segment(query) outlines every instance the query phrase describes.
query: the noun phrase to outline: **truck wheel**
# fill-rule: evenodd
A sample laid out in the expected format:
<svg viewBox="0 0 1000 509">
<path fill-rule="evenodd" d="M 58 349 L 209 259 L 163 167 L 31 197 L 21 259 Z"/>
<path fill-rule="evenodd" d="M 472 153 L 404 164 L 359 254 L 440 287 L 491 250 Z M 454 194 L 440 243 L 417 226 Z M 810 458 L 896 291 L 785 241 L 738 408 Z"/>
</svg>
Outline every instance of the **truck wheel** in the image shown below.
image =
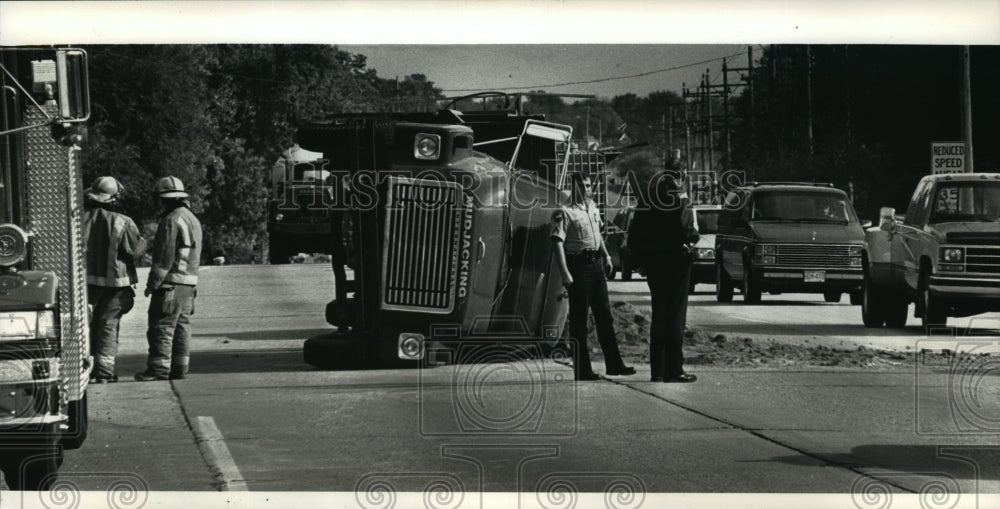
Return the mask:
<svg viewBox="0 0 1000 509">
<path fill-rule="evenodd" d="M 920 278 L 921 298 L 923 312 L 922 315 L 922 323 L 925 329 L 934 326 L 944 326 L 947 322 L 947 311 L 940 301 L 931 294 L 929 288 L 929 272 L 925 269 Z"/>
<path fill-rule="evenodd" d="M 734 288 L 731 281 L 729 280 L 721 266 L 722 265 L 716 264 L 716 296 L 718 302 L 728 303 L 733 301 Z"/>
<path fill-rule="evenodd" d="M 759 304 L 761 301 L 761 291 L 757 282 L 753 280 L 750 263 L 747 263 L 744 270 L 743 283 L 742 287 L 743 299 L 744 304 Z"/>
<path fill-rule="evenodd" d="M 269 252 L 269 262 L 271 265 L 286 264 L 290 263 L 290 259 L 291 255 L 289 251 L 285 246 L 285 240 L 276 237 L 270 241 Z"/>
<path fill-rule="evenodd" d="M 861 306 L 863 322 L 866 327 L 871 328 L 881 328 L 886 321 L 884 302 L 881 294 L 866 274 L 864 280 L 862 291 L 862 299 Z"/>
<path fill-rule="evenodd" d="M 839 303 L 842 297 L 842 292 L 824 292 L 824 298 L 825 302 L 832 303 Z"/>
<path fill-rule="evenodd" d="M 56 445 L 11 455 L 4 460 L 3 467 L 6 483 L 11 490 L 24 491 L 47 491 L 56 480 L 59 462 L 61 464 L 62 448 Z"/>
<path fill-rule="evenodd" d="M 906 326 L 909 303 L 906 298 L 883 294 L 878 296 L 883 304 L 883 310 L 886 326 L 890 328 L 903 328 Z"/>
<path fill-rule="evenodd" d="M 88 415 L 87 394 L 84 393 L 81 399 L 69 402 L 68 411 L 68 416 L 69 430 L 61 437 L 61 443 L 64 449 L 72 450 L 80 448 L 86 439 L 88 434 Z"/>
<path fill-rule="evenodd" d="M 853 305 L 861 305 L 863 298 L 863 290 L 859 289 L 860 290 L 854 290 L 849 292 L 850 304 Z"/>
</svg>

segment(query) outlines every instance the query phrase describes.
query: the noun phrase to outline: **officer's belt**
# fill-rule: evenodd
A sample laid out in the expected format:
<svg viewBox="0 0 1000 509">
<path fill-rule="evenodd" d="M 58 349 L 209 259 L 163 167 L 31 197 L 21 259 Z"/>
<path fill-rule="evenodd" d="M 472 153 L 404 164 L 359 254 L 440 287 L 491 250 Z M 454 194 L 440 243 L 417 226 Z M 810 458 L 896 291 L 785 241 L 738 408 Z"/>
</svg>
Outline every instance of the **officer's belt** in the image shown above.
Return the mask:
<svg viewBox="0 0 1000 509">
<path fill-rule="evenodd" d="M 601 255 L 600 251 L 596 250 L 583 250 L 578 253 L 571 254 L 567 254 L 566 258 L 568 262 L 577 262 L 590 261 L 594 260 L 599 259 Z"/>
</svg>

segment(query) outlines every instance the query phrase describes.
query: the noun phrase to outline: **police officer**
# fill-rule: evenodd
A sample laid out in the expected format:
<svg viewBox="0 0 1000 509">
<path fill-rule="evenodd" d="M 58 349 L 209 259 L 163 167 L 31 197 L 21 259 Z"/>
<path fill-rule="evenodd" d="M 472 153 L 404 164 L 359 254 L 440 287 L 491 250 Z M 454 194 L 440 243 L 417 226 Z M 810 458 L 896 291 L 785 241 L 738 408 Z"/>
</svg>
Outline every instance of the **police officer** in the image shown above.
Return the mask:
<svg viewBox="0 0 1000 509">
<path fill-rule="evenodd" d="M 691 246 L 699 239 L 688 199 L 679 180 L 664 170 L 653 176 L 647 186 L 640 186 L 639 203 L 628 232 L 628 244 L 639 265 L 644 268 L 651 296 L 652 316 L 650 338 L 651 380 L 656 382 L 690 383 L 697 379 L 696 375 L 684 373 L 682 350 L 688 300 L 688 290 L 692 261 Z"/>
<path fill-rule="evenodd" d="M 588 308 L 593 310 L 598 337 L 604 355 L 607 375 L 630 375 L 635 373 L 635 368 L 624 365 L 616 339 L 607 291 L 606 272 L 612 265 L 612 261 L 606 249 L 601 233 L 601 222 L 599 210 L 591 199 L 591 182 L 588 176 L 575 172 L 571 174 L 571 202 L 569 206 L 563 207 L 553 213 L 553 229 L 551 234 L 564 284 L 569 293 L 569 334 L 575 349 L 574 375 L 576 380 L 596 380 L 600 378 L 592 370 L 587 344 L 587 322 Z"/>
<path fill-rule="evenodd" d="M 189 361 L 190 316 L 194 311 L 194 303 L 202 245 L 202 231 L 200 222 L 190 210 L 182 180 L 168 175 L 156 183 L 156 191 L 164 212 L 160 219 L 152 251 L 152 262 L 145 292 L 146 296 L 152 296 L 149 307 L 147 337 L 149 348 L 146 371 L 135 374 L 136 381 L 183 379 L 187 373 Z"/>
<path fill-rule="evenodd" d="M 115 368 L 120 320 L 134 305 L 134 286 L 138 281 L 134 259 L 144 254 L 146 244 L 133 220 L 121 212 L 118 206 L 120 195 L 125 189 L 114 177 L 105 176 L 96 179 L 85 195 L 83 234 L 86 253 L 88 300 L 92 310 L 90 329 L 91 350 L 94 356 L 94 367 L 90 381 L 97 383 L 109 383 L 119 381 Z"/>
</svg>

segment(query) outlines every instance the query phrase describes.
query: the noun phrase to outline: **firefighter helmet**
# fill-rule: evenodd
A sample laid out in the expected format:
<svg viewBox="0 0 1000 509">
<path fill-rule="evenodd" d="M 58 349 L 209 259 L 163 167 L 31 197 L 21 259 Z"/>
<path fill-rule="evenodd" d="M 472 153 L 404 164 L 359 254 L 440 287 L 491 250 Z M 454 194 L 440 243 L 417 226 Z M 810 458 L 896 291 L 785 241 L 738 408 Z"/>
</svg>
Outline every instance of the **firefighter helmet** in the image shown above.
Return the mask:
<svg viewBox="0 0 1000 509">
<path fill-rule="evenodd" d="M 124 191 L 124 187 L 113 177 L 107 176 L 103 176 L 95 179 L 87 193 L 87 197 L 92 200 L 101 203 L 108 203 L 116 199 L 120 193 Z"/>
<path fill-rule="evenodd" d="M 156 194 L 162 198 L 187 198 L 188 194 L 184 190 L 183 182 L 179 178 L 171 176 L 160 178 L 156 185 Z"/>
</svg>

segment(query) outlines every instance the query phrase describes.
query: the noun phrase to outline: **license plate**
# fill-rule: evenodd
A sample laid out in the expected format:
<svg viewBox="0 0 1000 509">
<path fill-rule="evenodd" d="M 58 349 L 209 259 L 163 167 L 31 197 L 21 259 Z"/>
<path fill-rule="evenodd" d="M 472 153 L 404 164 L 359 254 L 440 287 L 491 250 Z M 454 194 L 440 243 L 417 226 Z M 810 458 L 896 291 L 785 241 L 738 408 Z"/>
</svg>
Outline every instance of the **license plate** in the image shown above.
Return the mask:
<svg viewBox="0 0 1000 509">
<path fill-rule="evenodd" d="M 804 283 L 821 283 L 825 282 L 825 271 L 804 271 Z"/>
</svg>

